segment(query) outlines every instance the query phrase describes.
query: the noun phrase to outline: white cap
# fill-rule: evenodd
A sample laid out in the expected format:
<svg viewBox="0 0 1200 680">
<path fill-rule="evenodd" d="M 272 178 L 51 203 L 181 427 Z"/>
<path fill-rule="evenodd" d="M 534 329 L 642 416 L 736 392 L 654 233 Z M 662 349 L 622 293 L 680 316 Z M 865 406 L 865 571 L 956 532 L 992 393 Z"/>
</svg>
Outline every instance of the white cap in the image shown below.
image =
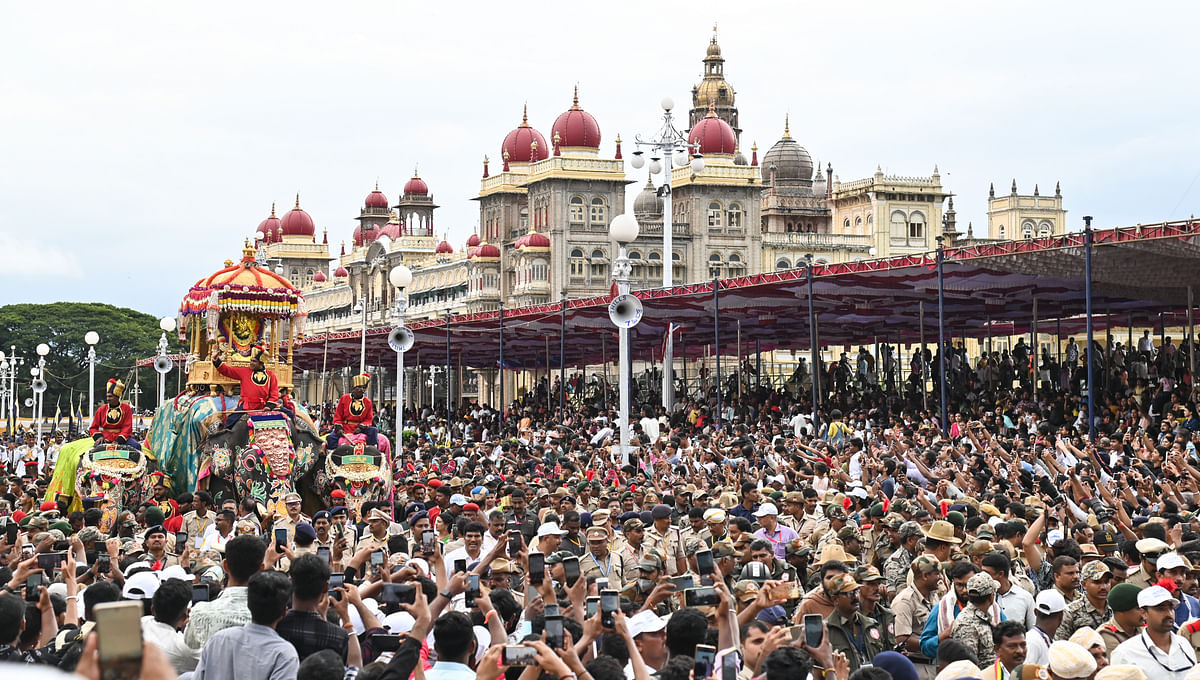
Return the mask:
<svg viewBox="0 0 1200 680">
<path fill-rule="evenodd" d="M 134 600 L 140 600 L 151 599 L 159 587 L 160 581 L 157 573 L 152 571 L 143 571 L 135 574 L 126 580 L 122 592 L 123 599 Z"/>
<path fill-rule="evenodd" d="M 160 580 L 165 581 L 171 579 L 178 579 L 190 583 L 194 581 L 194 577 L 190 574 L 180 565 L 172 565 L 163 569 L 160 573 Z"/>
<path fill-rule="evenodd" d="M 1173 597 L 1170 591 L 1163 587 L 1155 585 L 1144 589 L 1139 592 L 1137 598 L 1137 603 L 1139 607 L 1152 607 L 1168 601 L 1172 602 L 1175 606 L 1179 604 L 1179 600 Z"/>
<path fill-rule="evenodd" d="M 1047 532 L 1047 536 L 1046 545 L 1051 547 L 1064 539 L 1064 532 L 1058 528 Z"/>
<path fill-rule="evenodd" d="M 1064 611 L 1066 604 L 1065 600 L 1061 594 L 1056 589 L 1048 589 L 1038 593 L 1035 600 L 1035 609 L 1039 614 L 1048 615 L 1058 613 Z"/>
<path fill-rule="evenodd" d="M 1157 569 L 1161 571 L 1181 567 L 1187 566 L 1180 555 L 1176 552 L 1169 552 L 1159 556 L 1156 562 Z"/>
<path fill-rule="evenodd" d="M 556 522 L 547 522 L 540 525 L 537 531 L 536 537 L 552 536 L 560 536 L 564 535 L 568 532 L 560 528 Z"/>
<path fill-rule="evenodd" d="M 415 624 L 415 620 L 412 615 L 405 611 L 399 611 L 388 615 L 383 619 L 382 624 L 384 628 L 388 629 L 389 633 L 393 635 L 397 635 L 410 632 Z"/>
<path fill-rule="evenodd" d="M 852 488 L 848 491 L 848 495 L 860 498 L 861 499 L 865 499 L 869 497 L 868 493 L 865 489 L 860 486 Z"/>
<path fill-rule="evenodd" d="M 630 632 L 630 636 L 635 638 L 640 634 L 649 632 L 651 633 L 663 630 L 666 626 L 666 621 L 658 616 L 652 611 L 646 610 L 640 612 L 629 618 L 628 625 Z"/>
<path fill-rule="evenodd" d="M 778 515 L 779 512 L 776 506 L 772 503 L 763 503 L 760 507 L 753 515 L 757 517 L 762 517 L 768 515 Z"/>
</svg>

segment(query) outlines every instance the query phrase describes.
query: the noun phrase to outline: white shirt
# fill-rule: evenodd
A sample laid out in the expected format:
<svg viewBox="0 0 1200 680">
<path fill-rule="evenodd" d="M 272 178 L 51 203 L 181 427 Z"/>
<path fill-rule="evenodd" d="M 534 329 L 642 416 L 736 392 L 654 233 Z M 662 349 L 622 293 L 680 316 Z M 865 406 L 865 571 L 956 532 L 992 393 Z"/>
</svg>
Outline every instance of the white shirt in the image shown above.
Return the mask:
<svg viewBox="0 0 1200 680">
<path fill-rule="evenodd" d="M 194 670 L 200 658 L 201 650 L 194 650 L 185 643 L 182 633 L 170 625 L 156 621 L 153 616 L 144 616 L 141 621 L 143 638 L 159 647 L 170 662 L 176 673 L 180 674 Z"/>
<path fill-rule="evenodd" d="M 1183 680 L 1196 663 L 1196 654 L 1186 639 L 1178 635 L 1171 634 L 1171 645 L 1169 653 L 1165 653 L 1152 642 L 1144 630 L 1138 635 L 1123 642 L 1113 650 L 1111 664 L 1132 664 L 1142 669 L 1148 680 Z"/>
<path fill-rule="evenodd" d="M 645 417 L 640 420 L 640 424 L 646 434 L 649 438 L 650 444 L 658 441 L 660 434 L 660 426 L 659 421 L 653 418 Z"/>
<path fill-rule="evenodd" d="M 236 536 L 236 532 L 231 530 L 229 536 L 222 536 L 217 529 L 214 523 L 207 528 L 200 541 L 200 551 L 215 550 L 219 551 L 223 553 L 226 543 L 231 539 Z"/>
<path fill-rule="evenodd" d="M 1027 630 L 1032 629 L 1035 623 L 1035 600 L 1026 590 L 1010 583 L 1010 588 L 1008 592 L 1002 594 L 997 591 L 996 600 L 997 604 L 1005 615 L 1008 620 L 1015 621 L 1022 624 Z"/>
<path fill-rule="evenodd" d="M 1053 641 L 1046 633 L 1035 627 L 1031 626 L 1026 635 L 1027 652 L 1024 663 L 1029 664 L 1035 664 L 1043 666 L 1047 666 L 1049 661 L 1048 652 L 1048 648 Z M 1014 586 L 1013 590 L 1023 590 Z"/>
</svg>

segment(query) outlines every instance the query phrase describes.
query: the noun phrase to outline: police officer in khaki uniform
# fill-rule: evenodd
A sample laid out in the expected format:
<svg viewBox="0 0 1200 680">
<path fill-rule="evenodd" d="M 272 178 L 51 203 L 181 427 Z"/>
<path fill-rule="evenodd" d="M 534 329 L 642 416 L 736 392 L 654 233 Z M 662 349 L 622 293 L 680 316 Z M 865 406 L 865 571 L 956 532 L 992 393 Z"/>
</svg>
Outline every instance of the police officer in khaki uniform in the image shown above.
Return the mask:
<svg viewBox="0 0 1200 680">
<path fill-rule="evenodd" d="M 679 528 L 670 524 L 671 507 L 661 504 L 653 506 L 652 512 L 653 524 L 645 529 L 644 544 L 664 557 L 664 569 L 668 575 L 674 575 L 686 571 L 686 557 L 684 553 L 684 546 Z"/>
</svg>

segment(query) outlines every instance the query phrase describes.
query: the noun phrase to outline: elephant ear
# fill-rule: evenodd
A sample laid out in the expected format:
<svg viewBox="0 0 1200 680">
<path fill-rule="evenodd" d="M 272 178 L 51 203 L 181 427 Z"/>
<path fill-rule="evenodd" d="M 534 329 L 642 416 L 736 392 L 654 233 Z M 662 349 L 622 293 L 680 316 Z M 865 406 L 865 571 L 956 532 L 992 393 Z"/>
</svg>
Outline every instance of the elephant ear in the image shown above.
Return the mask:
<svg viewBox="0 0 1200 680">
<path fill-rule="evenodd" d="M 318 457 L 319 452 L 318 450 L 319 444 L 313 443 L 304 443 L 295 447 L 295 461 L 293 467 L 293 478 L 298 478 L 312 468 Z"/>
</svg>

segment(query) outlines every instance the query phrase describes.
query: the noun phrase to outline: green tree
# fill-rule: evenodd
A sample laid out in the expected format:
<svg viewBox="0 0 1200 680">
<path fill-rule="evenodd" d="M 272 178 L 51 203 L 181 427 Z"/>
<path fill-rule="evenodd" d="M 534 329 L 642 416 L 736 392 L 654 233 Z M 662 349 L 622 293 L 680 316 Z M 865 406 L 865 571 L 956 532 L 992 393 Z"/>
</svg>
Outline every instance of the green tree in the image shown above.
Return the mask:
<svg viewBox="0 0 1200 680">
<path fill-rule="evenodd" d="M 88 330 L 97 332 L 101 341 L 96 345 L 95 396 L 97 405 L 103 401 L 106 380 L 116 377 L 132 387 L 136 360 L 156 354 L 161 331 L 156 317 L 130 309 L 96 303 L 59 302 L 51 304 L 19 304 L 0 307 L 0 350 L 9 355 L 13 348 L 25 361 L 17 376 L 18 404 L 32 396 L 30 368 L 37 365 L 36 346 L 44 342 L 51 348 L 46 360 L 46 377 L 48 388 L 45 393 L 43 418 L 54 419 L 57 404 L 61 406 L 65 423 L 72 394 L 77 406 L 82 395 L 84 416 L 88 419 L 88 346 L 84 339 Z M 141 368 L 140 375 L 142 390 L 140 404 L 142 408 L 153 407 L 157 398 L 156 375 L 152 368 Z M 175 334 L 168 334 L 169 352 L 173 354 L 184 351 Z M 178 366 L 167 376 L 168 394 L 173 395 Z"/>
</svg>

